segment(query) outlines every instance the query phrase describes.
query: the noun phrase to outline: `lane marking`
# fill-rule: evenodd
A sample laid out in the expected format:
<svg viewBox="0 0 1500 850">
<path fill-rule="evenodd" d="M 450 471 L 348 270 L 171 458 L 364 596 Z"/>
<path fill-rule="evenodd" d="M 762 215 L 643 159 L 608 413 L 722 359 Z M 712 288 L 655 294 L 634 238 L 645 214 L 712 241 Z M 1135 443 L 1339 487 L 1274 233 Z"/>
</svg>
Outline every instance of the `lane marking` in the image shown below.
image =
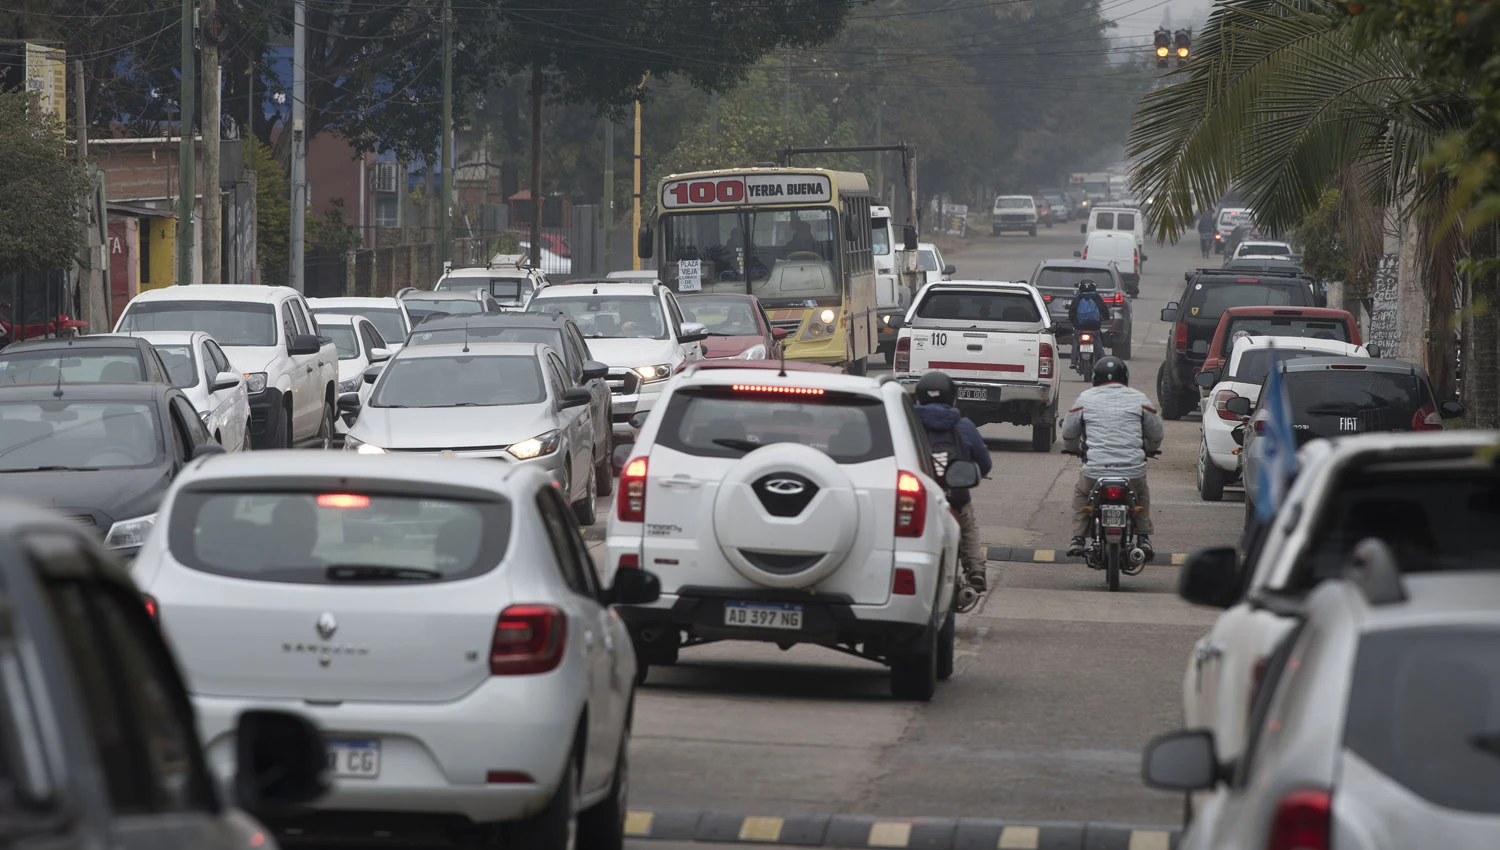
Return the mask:
<svg viewBox="0 0 1500 850">
<path fill-rule="evenodd" d="M 1056 550 L 1035 550 L 1033 557 L 1036 562 L 1055 562 L 1056 558 Z"/>
<path fill-rule="evenodd" d="M 1168 832 L 1151 830 L 1133 830 L 1130 839 L 1127 850 L 1170 850 L 1170 836 Z"/>
<path fill-rule="evenodd" d="M 1003 828 L 998 840 L 997 850 L 1036 850 L 1039 846 L 1039 828 L 1032 827 L 1008 826 Z"/>
<path fill-rule="evenodd" d="M 1185 565 L 1189 557 L 1188 553 L 1173 553 L 1171 557 L 1170 565 L 1177 566 Z"/>
<path fill-rule="evenodd" d="M 779 841 L 785 821 L 782 817 L 749 816 L 744 818 L 739 833 L 739 840 L 744 841 L 753 841 L 774 843 Z"/>
<path fill-rule="evenodd" d="M 625 821 L 624 831 L 626 835 L 641 837 L 648 836 L 655 816 L 655 812 L 645 811 L 628 811 Z"/>
<path fill-rule="evenodd" d="M 912 826 L 911 822 L 879 822 L 872 824 L 867 842 L 869 847 L 907 848 L 909 843 Z"/>
</svg>

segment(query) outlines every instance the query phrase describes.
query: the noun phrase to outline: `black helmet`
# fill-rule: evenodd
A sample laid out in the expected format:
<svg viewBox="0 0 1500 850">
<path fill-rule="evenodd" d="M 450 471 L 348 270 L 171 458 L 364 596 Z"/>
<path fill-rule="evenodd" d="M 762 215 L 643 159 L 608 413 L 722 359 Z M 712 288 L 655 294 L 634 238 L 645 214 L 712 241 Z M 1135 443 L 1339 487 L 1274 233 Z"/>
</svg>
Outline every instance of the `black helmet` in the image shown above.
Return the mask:
<svg viewBox="0 0 1500 850">
<path fill-rule="evenodd" d="M 1084 293 L 1096 292 L 1096 284 L 1091 280 L 1083 280 L 1078 287 L 1078 291 Z"/>
<path fill-rule="evenodd" d="M 923 375 L 915 386 L 915 396 L 919 404 L 927 404 L 934 403 L 952 405 L 956 397 L 956 388 L 954 382 L 946 373 L 939 371 L 932 371 Z"/>
<path fill-rule="evenodd" d="M 1129 375 L 1128 368 L 1124 361 L 1117 357 L 1110 355 L 1100 359 L 1094 364 L 1092 377 L 1094 386 L 1110 383 L 1129 384 Z"/>
</svg>

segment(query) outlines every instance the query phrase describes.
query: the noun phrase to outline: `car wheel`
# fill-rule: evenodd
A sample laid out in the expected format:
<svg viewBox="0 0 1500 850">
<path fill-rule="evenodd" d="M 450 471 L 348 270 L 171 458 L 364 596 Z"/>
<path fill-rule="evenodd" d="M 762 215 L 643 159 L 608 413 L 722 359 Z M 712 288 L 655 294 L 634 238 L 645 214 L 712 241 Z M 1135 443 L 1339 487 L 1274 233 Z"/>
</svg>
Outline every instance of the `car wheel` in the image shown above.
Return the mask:
<svg viewBox="0 0 1500 850">
<path fill-rule="evenodd" d="M 289 409 L 284 410 L 283 425 L 276 444 L 277 448 L 289 449 L 294 447 L 293 434 L 294 436 L 292 411 Z"/>
<path fill-rule="evenodd" d="M 952 677 L 954 669 L 956 634 L 956 618 L 954 613 L 950 611 L 938 636 L 938 651 L 936 669 L 936 679 L 945 681 Z"/>
<path fill-rule="evenodd" d="M 1037 228 L 1034 225 L 1029 228 L 1028 233 L 1030 237 L 1036 237 L 1038 234 Z"/>
<path fill-rule="evenodd" d="M 570 753 L 557 790 L 545 808 L 535 816 L 510 824 L 506 829 L 507 846 L 516 850 L 576 850 L 578 843 L 578 781 L 575 754 Z"/>
<path fill-rule="evenodd" d="M 314 447 L 321 450 L 331 450 L 333 441 L 335 408 L 332 403 L 325 401 L 321 415 L 318 431 L 314 441 Z"/>
<path fill-rule="evenodd" d="M 624 845 L 625 820 L 628 812 L 629 746 L 629 730 L 628 725 L 623 733 L 609 795 L 603 800 L 583 812 L 578 819 L 578 845 L 591 850 L 622 850 Z"/>
<path fill-rule="evenodd" d="M 596 476 L 591 472 L 586 478 L 586 495 L 582 500 L 573 503 L 572 507 L 576 520 L 581 527 L 588 527 L 594 525 L 597 520 L 597 495 Z M 570 487 L 572 479 L 571 466 L 567 466 L 565 474 Z"/>
<path fill-rule="evenodd" d="M 594 466 L 595 487 L 598 496 L 611 496 L 613 492 L 613 477 L 612 458 L 607 452 Z"/>
<path fill-rule="evenodd" d="M 247 419 L 244 426 L 241 451 L 249 451 L 253 449 L 251 433 L 251 422 Z"/>
<path fill-rule="evenodd" d="M 939 646 L 938 629 L 929 627 L 925 632 L 918 649 L 913 653 L 895 657 L 891 664 L 891 691 L 893 696 L 898 699 L 928 702 L 935 693 L 937 677 Z"/>
<path fill-rule="evenodd" d="M 1133 339 L 1133 327 L 1127 331 L 1122 340 L 1113 347 L 1111 353 L 1115 356 L 1127 361 L 1131 359 Z"/>
<path fill-rule="evenodd" d="M 1197 465 L 1197 475 L 1200 497 L 1205 501 L 1215 502 L 1222 501 L 1224 488 L 1226 483 L 1226 474 L 1215 465 L 1209 455 L 1205 442 L 1200 444 L 1200 449 Z"/>
<path fill-rule="evenodd" d="M 1167 365 L 1164 361 L 1158 372 L 1156 386 L 1158 400 L 1162 417 L 1167 420 L 1180 420 L 1186 412 L 1179 405 L 1179 395 L 1172 390 L 1167 382 Z"/>
<path fill-rule="evenodd" d="M 1045 422 L 1035 422 L 1032 426 L 1031 449 L 1036 452 L 1049 452 L 1056 438 L 1056 411 L 1049 409 L 1047 413 L 1047 418 Z"/>
</svg>

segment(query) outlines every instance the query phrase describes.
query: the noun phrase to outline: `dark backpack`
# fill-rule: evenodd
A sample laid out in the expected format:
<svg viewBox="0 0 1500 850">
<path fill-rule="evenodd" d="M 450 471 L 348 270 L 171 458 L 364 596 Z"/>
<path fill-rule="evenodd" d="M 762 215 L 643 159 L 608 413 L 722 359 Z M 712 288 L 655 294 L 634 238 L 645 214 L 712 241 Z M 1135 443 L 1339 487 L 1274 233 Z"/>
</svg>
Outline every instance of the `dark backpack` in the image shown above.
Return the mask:
<svg viewBox="0 0 1500 850">
<path fill-rule="evenodd" d="M 1078 325 L 1097 325 L 1101 323 L 1102 315 L 1095 299 L 1087 297 L 1079 297 L 1076 310 L 1077 320 Z"/>
<path fill-rule="evenodd" d="M 956 427 L 945 431 L 927 429 L 927 436 L 932 457 L 940 482 L 945 474 L 949 463 L 954 460 L 972 460 L 970 453 Z M 952 491 L 945 488 L 951 503 L 958 507 L 967 502 L 967 491 Z"/>
</svg>

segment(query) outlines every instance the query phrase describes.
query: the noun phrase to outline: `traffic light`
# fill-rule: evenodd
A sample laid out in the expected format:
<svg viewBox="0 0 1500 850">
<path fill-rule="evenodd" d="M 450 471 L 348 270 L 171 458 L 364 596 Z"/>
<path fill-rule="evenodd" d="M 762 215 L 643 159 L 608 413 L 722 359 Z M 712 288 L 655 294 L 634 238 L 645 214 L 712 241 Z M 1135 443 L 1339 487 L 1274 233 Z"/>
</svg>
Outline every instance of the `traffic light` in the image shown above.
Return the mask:
<svg viewBox="0 0 1500 850">
<path fill-rule="evenodd" d="M 1178 67 L 1182 67 L 1186 65 L 1190 54 L 1191 36 L 1190 32 L 1184 28 L 1175 32 L 1175 50 L 1177 57 L 1177 63 Z"/>
<path fill-rule="evenodd" d="M 1163 28 L 1155 31 L 1154 37 L 1155 49 L 1155 54 L 1157 58 L 1157 67 L 1163 69 L 1168 67 L 1172 43 L 1172 33 L 1168 30 Z"/>
</svg>

